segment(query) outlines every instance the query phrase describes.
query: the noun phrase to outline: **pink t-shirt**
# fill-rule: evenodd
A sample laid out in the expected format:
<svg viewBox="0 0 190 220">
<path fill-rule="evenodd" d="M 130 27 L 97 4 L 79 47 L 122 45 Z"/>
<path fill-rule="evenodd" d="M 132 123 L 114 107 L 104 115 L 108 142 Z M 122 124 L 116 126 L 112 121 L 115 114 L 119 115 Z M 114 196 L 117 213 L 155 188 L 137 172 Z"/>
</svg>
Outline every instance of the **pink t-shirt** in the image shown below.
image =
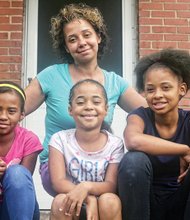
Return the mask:
<svg viewBox="0 0 190 220">
<path fill-rule="evenodd" d="M 29 155 L 35 152 L 41 152 L 43 148 L 38 138 L 33 132 L 29 131 L 23 127 L 17 126 L 15 129 L 15 138 L 12 145 L 10 149 L 5 157 L 0 157 L 2 160 L 6 162 L 7 166 L 9 166 L 15 164 L 19 164 L 25 156 Z"/>
</svg>

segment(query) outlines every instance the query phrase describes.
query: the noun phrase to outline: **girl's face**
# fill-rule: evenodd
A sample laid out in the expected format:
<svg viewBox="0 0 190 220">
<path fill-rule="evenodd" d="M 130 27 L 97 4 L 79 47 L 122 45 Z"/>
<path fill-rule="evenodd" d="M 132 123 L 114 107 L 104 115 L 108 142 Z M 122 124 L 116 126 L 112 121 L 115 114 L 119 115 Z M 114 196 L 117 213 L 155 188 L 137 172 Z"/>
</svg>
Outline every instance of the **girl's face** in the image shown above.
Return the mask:
<svg viewBox="0 0 190 220">
<path fill-rule="evenodd" d="M 178 109 L 178 105 L 180 98 L 186 94 L 186 90 L 187 90 L 186 84 L 181 82 L 179 79 L 170 69 L 166 68 L 155 68 L 157 69 L 152 69 L 148 71 L 145 75 L 145 96 L 148 104 L 153 111 L 157 114 L 165 114 L 174 110 L 174 111 Z"/>
<path fill-rule="evenodd" d="M 72 21 L 65 26 L 63 31 L 64 31 L 65 40 L 67 52 L 70 53 L 74 60 L 76 64 L 85 63 L 86 63 L 94 59 L 97 60 L 98 46 L 98 45 L 101 41 L 100 37 L 97 34 L 89 22 L 85 20 L 79 19 Z"/>
<path fill-rule="evenodd" d="M 13 132 L 15 127 L 18 123 L 18 122 L 24 118 L 24 112 L 21 112 L 21 106 L 19 96 L 14 93 L 10 93 L 6 92 L 8 93 L 0 93 L 0 133 L 1 137 L 3 135 L 9 134 Z"/>
<path fill-rule="evenodd" d="M 86 82 L 77 87 L 74 91 L 74 95 L 72 100 L 72 104 L 69 108 L 70 115 L 73 117 L 76 123 L 76 127 L 78 128 L 82 128 L 84 130 L 92 130 L 98 128 L 99 130 L 107 113 L 107 106 L 105 102 L 105 97 L 104 97 L 102 89 L 98 86 L 92 83 Z"/>
</svg>

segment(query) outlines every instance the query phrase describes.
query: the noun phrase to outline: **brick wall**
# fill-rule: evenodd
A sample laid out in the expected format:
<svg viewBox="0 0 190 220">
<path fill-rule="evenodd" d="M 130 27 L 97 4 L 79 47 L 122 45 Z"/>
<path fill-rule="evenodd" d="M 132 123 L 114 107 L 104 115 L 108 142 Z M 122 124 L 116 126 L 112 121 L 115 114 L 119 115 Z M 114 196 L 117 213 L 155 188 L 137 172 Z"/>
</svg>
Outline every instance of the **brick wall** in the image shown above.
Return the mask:
<svg viewBox="0 0 190 220">
<path fill-rule="evenodd" d="M 180 49 L 184 49 L 190 51 L 190 0 L 139 0 L 138 4 L 139 16 L 139 55 L 140 57 L 167 47 L 172 47 Z M 190 110 L 190 92 L 180 101 L 180 107 Z"/>
<path fill-rule="evenodd" d="M 25 0 L 8 0 L 6 1 L 0 0 L 0 79 L 3 80 L 11 80 L 20 83 L 21 79 L 22 54 L 23 22 L 23 1 Z"/>
</svg>

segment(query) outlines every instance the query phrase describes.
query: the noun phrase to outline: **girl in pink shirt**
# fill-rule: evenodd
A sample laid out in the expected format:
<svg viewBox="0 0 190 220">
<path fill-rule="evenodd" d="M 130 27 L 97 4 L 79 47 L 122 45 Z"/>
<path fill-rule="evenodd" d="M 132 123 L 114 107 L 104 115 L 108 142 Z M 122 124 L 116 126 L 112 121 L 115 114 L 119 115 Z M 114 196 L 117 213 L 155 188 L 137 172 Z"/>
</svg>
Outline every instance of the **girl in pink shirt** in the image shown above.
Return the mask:
<svg viewBox="0 0 190 220">
<path fill-rule="evenodd" d="M 10 82 L 0 82 L 0 181 L 1 191 L 0 214 L 0 219 L 13 220 L 39 220 L 39 210 L 36 198 L 32 175 L 35 168 L 37 157 L 42 148 L 38 137 L 31 132 L 19 126 L 19 122 L 24 118 L 24 112 L 25 96 L 24 92 L 17 84 Z"/>
</svg>

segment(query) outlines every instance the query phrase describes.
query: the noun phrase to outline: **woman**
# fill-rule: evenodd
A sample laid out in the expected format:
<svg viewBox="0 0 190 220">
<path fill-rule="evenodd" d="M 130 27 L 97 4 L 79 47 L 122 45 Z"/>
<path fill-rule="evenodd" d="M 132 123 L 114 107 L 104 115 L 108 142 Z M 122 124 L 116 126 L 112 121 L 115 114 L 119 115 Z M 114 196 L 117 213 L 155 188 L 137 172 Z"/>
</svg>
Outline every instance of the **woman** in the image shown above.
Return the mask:
<svg viewBox="0 0 190 220">
<path fill-rule="evenodd" d="M 108 72 L 99 67 L 98 60 L 103 54 L 107 46 L 108 40 L 106 25 L 104 24 L 104 20 L 97 8 L 93 8 L 84 4 L 70 4 L 61 9 L 58 15 L 51 20 L 51 32 L 54 48 L 57 49 L 64 63 L 62 64 L 58 64 L 48 67 L 38 74 L 26 89 L 27 102 L 26 103 L 26 115 L 36 110 L 45 100 L 47 107 L 46 120 L 45 124 L 46 128 L 46 133 L 44 143 L 44 150 L 40 155 L 42 183 L 45 189 L 49 194 L 54 195 L 54 193 L 49 182 L 48 161 L 48 145 L 50 137 L 56 132 L 58 131 L 75 127 L 74 121 L 68 112 L 68 98 L 71 87 L 77 82 L 84 79 L 93 79 L 101 83 L 105 88 L 108 95 L 108 101 L 109 109 L 105 121 L 110 126 L 112 121 L 115 105 L 117 104 L 127 112 L 146 103 L 143 97 L 142 97 L 132 88 L 128 84 L 124 79 L 113 72 Z"/>
</svg>

